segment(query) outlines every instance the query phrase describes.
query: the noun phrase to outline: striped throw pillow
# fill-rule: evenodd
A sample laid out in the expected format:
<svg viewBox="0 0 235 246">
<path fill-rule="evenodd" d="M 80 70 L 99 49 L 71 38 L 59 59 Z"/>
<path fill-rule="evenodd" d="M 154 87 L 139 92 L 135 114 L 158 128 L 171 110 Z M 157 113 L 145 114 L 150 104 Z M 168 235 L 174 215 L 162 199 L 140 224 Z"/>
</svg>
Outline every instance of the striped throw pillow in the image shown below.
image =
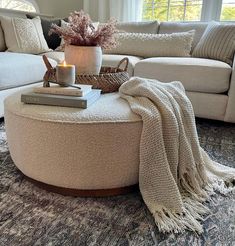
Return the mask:
<svg viewBox="0 0 235 246">
<path fill-rule="evenodd" d="M 235 24 L 222 24 L 215 22 L 211 22 L 208 26 L 205 31 L 199 42 L 195 48 L 192 55 L 195 57 L 198 57 L 214 59 L 223 61 L 229 64 L 230 65 L 232 65 L 233 61 L 233 57 L 235 50 Z"/>
</svg>

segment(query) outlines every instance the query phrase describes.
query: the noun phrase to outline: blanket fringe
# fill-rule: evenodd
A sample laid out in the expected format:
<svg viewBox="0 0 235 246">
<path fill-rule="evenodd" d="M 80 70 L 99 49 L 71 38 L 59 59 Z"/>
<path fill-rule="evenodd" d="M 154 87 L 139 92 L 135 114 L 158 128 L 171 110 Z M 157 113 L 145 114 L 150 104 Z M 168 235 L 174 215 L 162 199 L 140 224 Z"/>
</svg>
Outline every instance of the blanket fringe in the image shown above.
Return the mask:
<svg viewBox="0 0 235 246">
<path fill-rule="evenodd" d="M 172 212 L 163 207 L 161 208 L 155 209 L 155 211 L 153 214 L 156 224 L 161 232 L 166 233 L 174 232 L 175 233 L 181 233 L 185 231 L 186 229 L 199 233 L 199 234 L 203 232 L 203 228 L 199 221 L 200 221 L 204 220 L 202 216 L 208 213 L 209 211 L 210 210 L 199 202 L 196 202 L 189 199 L 184 200 L 184 205 L 183 212 L 179 214 L 179 213 Z"/>
<path fill-rule="evenodd" d="M 188 183 L 183 183 L 185 188 L 186 186 L 187 191 L 183 191 L 181 192 L 183 204 L 182 213 L 175 213 L 164 207 L 158 206 L 154 206 L 154 208 L 150 208 L 154 217 L 156 224 L 161 232 L 166 233 L 174 232 L 175 233 L 183 233 L 186 229 L 190 230 L 199 234 L 203 233 L 203 227 L 200 222 L 204 220 L 203 216 L 210 213 L 209 209 L 206 205 L 202 204 L 207 201 L 212 201 L 212 197 L 216 191 L 224 195 L 232 194 L 235 190 L 235 187 L 229 186 L 229 188 L 226 184 L 226 182 L 230 182 L 231 186 L 233 181 L 231 179 L 226 181 L 219 179 L 215 179 L 212 181 L 211 179 L 210 185 L 206 186 L 204 190 L 206 196 L 201 196 L 196 194 L 194 190 L 192 193 L 191 187 L 187 185 L 185 186 Z"/>
<path fill-rule="evenodd" d="M 196 169 L 192 169 L 186 173 L 185 172 L 179 180 L 179 186 L 183 204 L 182 212 L 180 213 L 173 212 L 166 208 L 165 207 L 157 206 L 156 205 L 149 209 L 153 214 L 156 223 L 160 231 L 164 233 L 168 233 L 172 232 L 177 233 L 182 233 L 187 229 L 200 234 L 203 232 L 203 228 L 200 222 L 204 220 L 203 216 L 210 213 L 209 208 L 204 204 L 206 201 L 211 202 L 214 195 L 218 192 L 221 194 L 226 195 L 235 191 L 234 182 L 234 177 L 233 175 L 222 178 L 207 176 L 206 183 L 203 179 L 198 177 L 201 174 Z"/>
</svg>

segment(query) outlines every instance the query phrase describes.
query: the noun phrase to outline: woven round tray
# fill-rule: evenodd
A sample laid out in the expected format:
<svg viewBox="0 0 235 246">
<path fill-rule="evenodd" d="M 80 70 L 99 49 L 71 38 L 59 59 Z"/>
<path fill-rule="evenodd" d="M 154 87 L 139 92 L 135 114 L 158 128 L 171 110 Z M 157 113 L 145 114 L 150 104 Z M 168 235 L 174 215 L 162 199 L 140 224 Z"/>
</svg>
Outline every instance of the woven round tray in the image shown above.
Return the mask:
<svg viewBox="0 0 235 246">
<path fill-rule="evenodd" d="M 93 85 L 92 88 L 95 89 L 101 89 L 103 94 L 104 93 L 109 93 L 118 91 L 119 87 L 125 82 L 129 80 L 129 75 L 127 71 L 127 70 L 129 63 L 129 59 L 125 56 L 119 63 L 117 67 L 102 67 L 99 75 L 76 75 L 76 84 L 86 84 Z M 50 66 L 49 62 L 46 57 L 43 57 L 43 58 L 48 70 L 44 76 L 45 85 L 43 86 L 49 86 L 48 82 L 52 81 L 56 81 L 56 70 Z M 125 64 L 124 68 L 119 68 L 124 64 Z"/>
</svg>

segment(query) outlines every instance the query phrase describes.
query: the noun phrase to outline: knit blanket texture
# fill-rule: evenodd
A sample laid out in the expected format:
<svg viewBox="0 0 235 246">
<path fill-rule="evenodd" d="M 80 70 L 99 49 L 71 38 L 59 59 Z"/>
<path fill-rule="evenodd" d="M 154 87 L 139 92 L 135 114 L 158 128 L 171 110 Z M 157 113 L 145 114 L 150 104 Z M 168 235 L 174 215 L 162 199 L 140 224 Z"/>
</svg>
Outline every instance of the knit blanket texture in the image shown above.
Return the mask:
<svg viewBox="0 0 235 246">
<path fill-rule="evenodd" d="M 229 192 L 234 192 L 235 169 L 223 166 L 211 160 L 204 150 L 200 146 L 196 128 L 194 111 L 190 101 L 186 95 L 183 85 L 179 82 L 164 83 L 154 80 L 133 77 L 119 88 L 120 95 L 123 99 L 127 100 L 133 112 L 141 116 L 143 123 L 140 146 L 139 186 L 143 199 L 153 216 L 158 227 L 161 232 L 173 232 L 177 233 L 182 232 L 186 229 L 199 233 L 203 233 L 203 227 L 201 223 L 205 214 L 209 213 L 209 209 L 206 205 L 206 201 L 210 202 L 216 191 L 229 195 Z"/>
</svg>

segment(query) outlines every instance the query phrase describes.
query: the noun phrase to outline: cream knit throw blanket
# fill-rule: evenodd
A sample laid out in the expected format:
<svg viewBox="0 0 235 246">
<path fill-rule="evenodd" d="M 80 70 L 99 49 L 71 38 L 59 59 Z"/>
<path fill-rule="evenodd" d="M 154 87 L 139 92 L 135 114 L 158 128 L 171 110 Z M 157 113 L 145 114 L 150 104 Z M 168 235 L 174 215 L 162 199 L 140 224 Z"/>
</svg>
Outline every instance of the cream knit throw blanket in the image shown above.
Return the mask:
<svg viewBox="0 0 235 246">
<path fill-rule="evenodd" d="M 185 94 L 185 90 L 180 82 L 164 83 L 157 81 L 134 77 L 122 85 L 119 90 L 121 97 L 127 100 L 133 112 L 141 116 L 143 121 L 143 126 L 140 145 L 139 185 L 142 196 L 147 206 L 153 215 L 156 223 L 160 231 L 165 232 L 181 232 L 187 229 L 200 233 L 203 231 L 200 221 L 205 213 L 209 212 L 208 208 L 202 203 L 209 199 L 216 189 L 223 193 L 233 190 L 232 182 L 235 178 L 235 169 L 226 167 L 212 161 L 200 146 L 196 129 L 193 109 L 189 100 Z"/>
</svg>

